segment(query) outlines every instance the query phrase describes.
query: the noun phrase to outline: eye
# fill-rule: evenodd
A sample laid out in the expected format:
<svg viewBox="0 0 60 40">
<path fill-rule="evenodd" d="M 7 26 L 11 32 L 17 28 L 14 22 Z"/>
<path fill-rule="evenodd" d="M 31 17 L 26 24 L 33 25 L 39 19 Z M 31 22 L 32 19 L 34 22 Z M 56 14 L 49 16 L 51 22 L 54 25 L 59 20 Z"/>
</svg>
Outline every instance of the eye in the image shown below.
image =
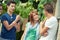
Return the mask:
<svg viewBox="0 0 60 40">
<path fill-rule="evenodd" d="M 14 7 L 13 5 L 12 7 Z"/>
</svg>

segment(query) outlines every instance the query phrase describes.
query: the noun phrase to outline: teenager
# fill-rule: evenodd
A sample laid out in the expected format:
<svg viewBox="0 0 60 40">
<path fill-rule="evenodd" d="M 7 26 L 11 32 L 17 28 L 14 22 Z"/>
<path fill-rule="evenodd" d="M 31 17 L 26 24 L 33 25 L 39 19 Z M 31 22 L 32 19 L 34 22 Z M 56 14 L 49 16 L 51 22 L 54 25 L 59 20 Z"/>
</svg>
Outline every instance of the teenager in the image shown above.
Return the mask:
<svg viewBox="0 0 60 40">
<path fill-rule="evenodd" d="M 33 10 L 33 12 L 32 10 L 30 14 L 29 18 L 30 16 L 30 21 L 26 24 L 26 28 L 22 37 L 21 40 L 38 40 L 39 38 L 39 19 L 37 10 Z"/>
<path fill-rule="evenodd" d="M 40 32 L 41 38 L 38 40 L 55 40 L 56 36 L 57 29 L 58 25 L 57 19 L 54 15 L 53 17 L 53 6 L 49 3 L 48 3 L 44 5 L 44 13 L 46 17 L 46 21 L 45 19 L 44 21 L 40 23 Z M 44 33 L 46 33 L 45 37 L 44 34 Z"/>
<path fill-rule="evenodd" d="M 14 12 L 16 3 L 13 1 L 9 1 L 7 4 L 7 12 L 2 15 L 2 20 L 1 18 L 2 24 L 2 28 L 1 35 L 2 39 L 0 40 L 16 40 L 16 31 L 20 31 L 20 24 L 19 19 L 20 21 L 20 16 L 19 15 L 17 16 L 12 12 Z"/>
</svg>

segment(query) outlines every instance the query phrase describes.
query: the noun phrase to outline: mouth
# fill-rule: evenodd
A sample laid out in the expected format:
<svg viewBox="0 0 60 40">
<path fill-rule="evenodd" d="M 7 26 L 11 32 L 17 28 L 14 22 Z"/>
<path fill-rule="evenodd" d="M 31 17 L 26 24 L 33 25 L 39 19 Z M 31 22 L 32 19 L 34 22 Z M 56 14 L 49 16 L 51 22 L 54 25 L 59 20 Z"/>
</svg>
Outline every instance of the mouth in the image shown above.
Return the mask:
<svg viewBox="0 0 60 40">
<path fill-rule="evenodd" d="M 11 10 L 14 11 L 14 9 Z"/>
</svg>

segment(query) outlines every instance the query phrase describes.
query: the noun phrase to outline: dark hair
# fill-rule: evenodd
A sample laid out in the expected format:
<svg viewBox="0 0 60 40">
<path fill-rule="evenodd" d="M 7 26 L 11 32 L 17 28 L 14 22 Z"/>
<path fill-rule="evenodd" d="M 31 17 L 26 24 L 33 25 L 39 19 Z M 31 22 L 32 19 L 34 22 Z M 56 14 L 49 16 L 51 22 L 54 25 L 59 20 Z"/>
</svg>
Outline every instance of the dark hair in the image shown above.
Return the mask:
<svg viewBox="0 0 60 40">
<path fill-rule="evenodd" d="M 44 6 L 44 9 L 49 13 L 53 13 L 53 8 L 52 4 L 48 3 L 47 2 Z"/>
<path fill-rule="evenodd" d="M 10 1 L 7 3 L 8 7 L 11 3 L 16 4 L 14 1 Z"/>
</svg>

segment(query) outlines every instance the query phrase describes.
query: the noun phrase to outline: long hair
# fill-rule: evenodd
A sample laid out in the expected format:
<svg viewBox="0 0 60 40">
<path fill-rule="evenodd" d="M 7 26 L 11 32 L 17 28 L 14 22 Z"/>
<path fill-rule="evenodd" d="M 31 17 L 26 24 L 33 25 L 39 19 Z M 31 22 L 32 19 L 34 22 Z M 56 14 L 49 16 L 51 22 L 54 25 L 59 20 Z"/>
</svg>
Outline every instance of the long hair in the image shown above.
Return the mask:
<svg viewBox="0 0 60 40">
<path fill-rule="evenodd" d="M 34 11 L 33 9 L 30 13 L 30 22 L 33 23 L 34 23 L 33 14 L 34 12 L 37 16 L 38 14 L 38 13 L 36 9 Z"/>
</svg>

